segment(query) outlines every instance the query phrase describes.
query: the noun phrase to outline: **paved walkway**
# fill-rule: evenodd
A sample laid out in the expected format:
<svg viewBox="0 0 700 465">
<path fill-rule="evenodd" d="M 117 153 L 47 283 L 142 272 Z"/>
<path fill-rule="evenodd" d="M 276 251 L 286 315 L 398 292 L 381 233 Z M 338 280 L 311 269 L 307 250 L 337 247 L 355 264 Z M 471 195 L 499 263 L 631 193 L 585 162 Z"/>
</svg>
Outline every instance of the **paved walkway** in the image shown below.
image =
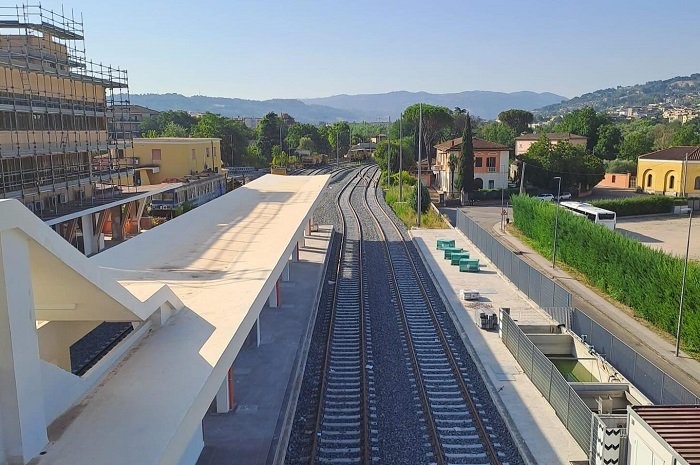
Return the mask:
<svg viewBox="0 0 700 465">
<path fill-rule="evenodd" d="M 669 336 L 661 335 L 627 313 L 618 308 L 596 292 L 558 268 L 552 270 L 551 261 L 541 255 L 509 233 L 501 231 L 497 222 L 491 233 L 510 249 L 522 251 L 522 258 L 543 273 L 571 292 L 573 306 L 577 307 L 613 334 L 674 378 L 697 396 L 700 396 L 700 362 L 681 352 L 681 357 L 675 357 L 675 341 Z"/>
<path fill-rule="evenodd" d="M 545 313 L 537 308 L 531 301 L 497 273 L 496 267 L 457 229 L 441 230 L 413 229 L 411 234 L 418 249 L 444 298 L 452 309 L 453 317 L 466 345 L 483 374 L 497 406 L 512 429 L 517 431 L 514 438 L 528 463 L 542 465 L 566 464 L 571 461 L 586 460 L 586 455 L 564 427 L 551 406 L 532 383 L 499 337 L 498 333 L 479 329 L 478 324 L 479 312 L 492 309 L 496 313 L 501 306 L 511 308 L 511 316 L 520 323 L 545 324 L 553 323 Z M 485 266 L 480 273 L 461 273 L 444 259 L 442 251 L 436 251 L 435 246 L 437 238 L 455 239 L 456 245 L 470 251 Z M 459 289 L 477 289 L 482 295 L 480 302 L 464 302 L 458 298 Z"/>
<path fill-rule="evenodd" d="M 310 339 L 310 318 L 314 313 L 330 232 L 322 227 L 322 231 L 306 239 L 306 246 L 300 249 L 300 261 L 291 265 L 291 281 L 281 283 L 280 295 L 281 307 L 273 309 L 266 306 L 260 315 L 261 345 L 256 348 L 255 329 L 249 336 L 246 347 L 242 349 L 234 363 L 234 399 L 236 406 L 234 410 L 225 414 L 207 414 L 203 421 L 205 447 L 198 461 L 197 465 L 231 465 L 236 464 L 257 465 L 272 464 L 283 424 L 293 416 L 293 409 L 287 410 L 288 398 L 296 384 L 295 374 L 304 341 Z"/>
</svg>

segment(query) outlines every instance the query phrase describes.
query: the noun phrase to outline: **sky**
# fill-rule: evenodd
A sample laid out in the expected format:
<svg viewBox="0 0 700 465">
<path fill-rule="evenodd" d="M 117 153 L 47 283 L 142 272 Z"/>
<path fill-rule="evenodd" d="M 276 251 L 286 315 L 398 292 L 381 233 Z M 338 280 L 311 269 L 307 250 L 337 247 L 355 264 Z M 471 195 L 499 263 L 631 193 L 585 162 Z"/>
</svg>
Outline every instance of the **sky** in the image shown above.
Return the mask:
<svg viewBox="0 0 700 465">
<path fill-rule="evenodd" d="M 700 30 L 695 23 L 700 16 L 700 0 L 353 0 L 196 0 L 123 0 L 108 2 L 101 0 L 43 1 L 42 7 L 83 14 L 86 52 L 91 60 L 128 69 L 131 93 L 173 93 L 254 99 L 323 97 L 338 94 L 380 93 L 401 90 L 441 93 L 471 90 L 552 92 L 569 98 L 602 88 L 628 85 L 700 72 Z"/>
</svg>

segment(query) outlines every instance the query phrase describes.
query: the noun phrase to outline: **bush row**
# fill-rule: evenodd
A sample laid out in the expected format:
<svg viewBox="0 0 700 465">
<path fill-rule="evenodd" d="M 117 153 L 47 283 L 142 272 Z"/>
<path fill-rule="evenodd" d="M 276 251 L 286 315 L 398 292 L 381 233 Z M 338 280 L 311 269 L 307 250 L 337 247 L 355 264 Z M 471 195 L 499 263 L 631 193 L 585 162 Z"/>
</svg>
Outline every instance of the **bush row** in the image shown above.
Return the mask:
<svg viewBox="0 0 700 465">
<path fill-rule="evenodd" d="M 469 194 L 470 199 L 475 200 L 500 200 L 502 195 L 500 189 L 480 189 L 482 190 L 477 190 Z M 517 194 L 520 190 L 517 188 L 509 188 L 503 194 L 506 201 L 513 195 Z"/>
<path fill-rule="evenodd" d="M 616 212 L 618 216 L 626 216 L 652 214 L 666 213 L 670 213 L 678 200 L 681 200 L 683 205 L 687 203 L 685 200 L 661 195 L 639 195 L 636 196 L 618 199 L 604 199 L 591 202 L 594 206 Z"/>
<path fill-rule="evenodd" d="M 618 301 L 632 308 L 635 313 L 671 335 L 675 336 L 679 308 L 680 290 L 684 260 L 653 249 L 579 216 L 563 213 L 559 215 L 557 246 L 557 260 L 565 263 L 583 274 L 592 284 Z M 513 196 L 513 216 L 516 227 L 532 241 L 534 247 L 545 256 L 551 257 L 556 205 L 526 196 Z M 691 261 L 688 268 L 682 335 L 686 348 L 700 351 L 700 265 Z"/>
</svg>

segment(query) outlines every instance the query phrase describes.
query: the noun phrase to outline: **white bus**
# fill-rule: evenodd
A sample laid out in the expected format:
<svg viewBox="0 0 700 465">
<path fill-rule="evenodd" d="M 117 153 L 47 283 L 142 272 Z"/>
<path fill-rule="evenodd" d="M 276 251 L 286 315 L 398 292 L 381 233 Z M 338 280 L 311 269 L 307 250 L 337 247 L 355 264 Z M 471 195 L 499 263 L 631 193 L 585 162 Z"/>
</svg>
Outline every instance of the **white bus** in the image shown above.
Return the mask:
<svg viewBox="0 0 700 465">
<path fill-rule="evenodd" d="M 616 212 L 599 208 L 587 203 L 571 201 L 564 201 L 559 204 L 565 208 L 576 214 L 583 216 L 587 218 L 595 223 L 603 225 L 609 229 L 614 230 L 616 226 Z"/>
</svg>

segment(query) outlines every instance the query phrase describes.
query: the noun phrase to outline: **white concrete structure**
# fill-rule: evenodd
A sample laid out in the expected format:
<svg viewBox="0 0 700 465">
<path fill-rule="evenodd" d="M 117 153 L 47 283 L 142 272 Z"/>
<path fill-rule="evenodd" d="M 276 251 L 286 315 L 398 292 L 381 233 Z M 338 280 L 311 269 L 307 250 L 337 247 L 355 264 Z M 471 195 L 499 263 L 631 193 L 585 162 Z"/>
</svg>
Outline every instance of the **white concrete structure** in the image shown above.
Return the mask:
<svg viewBox="0 0 700 465">
<path fill-rule="evenodd" d="M 196 461 L 203 446 L 201 420 L 213 400 L 221 411 L 227 410 L 232 399 L 230 367 L 303 235 L 328 176 L 286 177 L 268 175 L 89 259 L 82 255 L 16 200 L 0 200 L 0 463 L 73 465 L 88 464 L 188 464 Z M 102 321 L 133 321 L 136 329 L 81 378 L 67 371 L 69 346 Z"/>
<path fill-rule="evenodd" d="M 628 447 L 627 456 L 629 465 L 697 465 L 700 461 L 700 405 L 660 405 L 658 406 L 630 407 L 628 411 Z"/>
</svg>

